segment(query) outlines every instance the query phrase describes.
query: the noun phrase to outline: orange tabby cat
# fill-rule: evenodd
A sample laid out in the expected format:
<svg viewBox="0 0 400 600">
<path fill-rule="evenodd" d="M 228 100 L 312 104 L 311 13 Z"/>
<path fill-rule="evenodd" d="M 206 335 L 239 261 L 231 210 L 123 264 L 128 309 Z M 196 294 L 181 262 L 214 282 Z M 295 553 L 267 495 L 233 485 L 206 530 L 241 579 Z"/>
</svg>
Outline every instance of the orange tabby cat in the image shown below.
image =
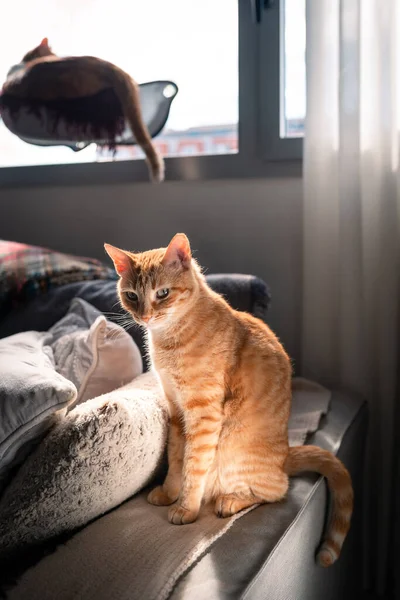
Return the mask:
<svg viewBox="0 0 400 600">
<path fill-rule="evenodd" d="M 170 407 L 170 426 L 168 450 L 169 471 L 163 485 L 153 490 L 147 498 L 154 505 L 170 505 L 169 520 L 175 524 L 191 523 L 197 518 L 202 502 L 214 501 L 217 516 L 227 517 L 255 504 L 280 501 L 288 492 L 288 476 L 305 471 L 316 471 L 327 478 L 333 497 L 333 513 L 326 537 L 318 554 L 319 563 L 327 567 L 337 559 L 349 528 L 352 511 L 353 495 L 350 477 L 343 464 L 330 452 L 314 446 L 288 447 L 288 423 L 291 401 L 291 363 L 280 342 L 266 324 L 249 314 L 233 310 L 222 297 L 208 287 L 197 263 L 191 256 L 189 241 L 184 234 L 177 234 L 167 247 L 138 254 L 127 252 L 106 244 L 106 248 L 120 277 L 118 289 L 122 304 L 138 323 L 147 327 L 150 357 L 161 381 Z"/>
<path fill-rule="evenodd" d="M 47 38 L 44 38 L 39 46 L 26 54 L 22 60 L 22 68 L 16 69 L 14 74 L 7 80 L 3 87 L 4 94 L 12 90 L 13 95 L 25 96 L 30 93 L 33 98 L 40 88 L 40 98 L 46 101 L 56 100 L 60 98 L 75 98 L 91 96 L 106 88 L 113 88 L 120 102 L 125 118 L 128 122 L 137 142 L 144 151 L 154 180 L 161 182 L 164 178 L 164 161 L 155 148 L 142 117 L 138 87 L 135 81 L 125 72 L 113 64 L 95 57 L 88 56 L 76 57 L 59 57 L 54 54 L 49 46 Z M 60 67 L 64 67 L 61 73 Z"/>
</svg>

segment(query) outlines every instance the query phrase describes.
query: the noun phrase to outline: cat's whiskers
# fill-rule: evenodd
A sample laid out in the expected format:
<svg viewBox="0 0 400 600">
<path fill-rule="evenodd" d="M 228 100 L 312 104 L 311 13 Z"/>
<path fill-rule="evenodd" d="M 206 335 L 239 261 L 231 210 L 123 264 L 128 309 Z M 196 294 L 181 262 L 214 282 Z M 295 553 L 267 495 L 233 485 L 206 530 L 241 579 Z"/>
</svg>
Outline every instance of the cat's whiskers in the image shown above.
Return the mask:
<svg viewBox="0 0 400 600">
<path fill-rule="evenodd" d="M 109 321 L 116 323 L 120 327 L 126 331 L 128 331 L 132 329 L 133 328 L 138 328 L 138 324 L 128 315 L 120 315 L 120 314 L 108 319 L 111 320 Z M 115 329 L 116 333 L 120 333 L 119 329 Z"/>
<path fill-rule="evenodd" d="M 119 329 L 111 329 L 109 335 L 109 340 L 111 341 L 115 341 L 122 335 L 122 331 Z"/>
</svg>

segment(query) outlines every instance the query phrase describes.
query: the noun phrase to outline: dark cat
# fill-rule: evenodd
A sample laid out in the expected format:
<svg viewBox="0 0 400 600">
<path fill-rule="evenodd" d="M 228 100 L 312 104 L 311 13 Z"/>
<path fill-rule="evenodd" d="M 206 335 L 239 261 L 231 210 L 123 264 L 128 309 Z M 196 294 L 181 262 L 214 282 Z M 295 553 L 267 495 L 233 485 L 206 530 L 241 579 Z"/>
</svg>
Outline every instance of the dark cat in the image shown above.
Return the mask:
<svg viewBox="0 0 400 600">
<path fill-rule="evenodd" d="M 155 148 L 142 116 L 138 86 L 134 80 L 120 68 L 111 63 L 95 57 L 87 56 L 62 58 L 54 54 L 49 46 L 47 38 L 44 38 L 39 46 L 28 52 L 23 58 L 19 68 L 13 69 L 3 87 L 3 93 L 8 93 L 18 97 L 34 96 L 40 88 L 40 98 L 44 101 L 56 100 L 61 97 L 67 99 L 91 96 L 107 88 L 112 88 L 119 100 L 124 116 L 130 127 L 138 143 L 145 153 L 153 180 L 159 182 L 164 179 L 164 161 Z"/>
</svg>

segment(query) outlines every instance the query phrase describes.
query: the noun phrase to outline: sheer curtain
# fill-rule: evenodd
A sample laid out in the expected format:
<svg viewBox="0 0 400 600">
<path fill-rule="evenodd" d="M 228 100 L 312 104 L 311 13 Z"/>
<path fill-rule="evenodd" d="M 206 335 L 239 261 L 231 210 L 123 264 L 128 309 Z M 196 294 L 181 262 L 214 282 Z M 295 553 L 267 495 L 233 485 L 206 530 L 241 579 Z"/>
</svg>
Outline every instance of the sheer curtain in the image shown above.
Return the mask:
<svg viewBox="0 0 400 600">
<path fill-rule="evenodd" d="M 366 498 L 368 505 L 367 527 L 368 535 L 366 570 L 370 586 L 381 593 L 388 581 L 388 566 L 393 556 L 389 549 L 393 543 L 394 515 L 395 422 L 398 399 L 398 374 L 399 252 L 400 230 L 399 210 L 400 38 L 400 0 L 307 0 L 307 111 L 304 153 L 304 286 L 302 325 L 302 365 L 304 374 L 332 386 L 342 386 L 366 396 L 370 406 L 370 433 L 368 446 Z"/>
</svg>

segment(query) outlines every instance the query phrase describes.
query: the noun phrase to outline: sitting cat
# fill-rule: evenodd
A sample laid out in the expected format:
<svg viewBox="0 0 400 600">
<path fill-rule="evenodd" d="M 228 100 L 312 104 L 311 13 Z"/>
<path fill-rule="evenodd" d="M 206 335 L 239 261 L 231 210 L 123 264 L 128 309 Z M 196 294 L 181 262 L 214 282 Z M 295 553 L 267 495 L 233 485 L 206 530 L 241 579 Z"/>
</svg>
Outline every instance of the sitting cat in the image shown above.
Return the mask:
<svg viewBox="0 0 400 600">
<path fill-rule="evenodd" d="M 133 317 L 136 322 L 147 327 L 149 355 L 163 386 L 170 408 L 170 425 L 168 449 L 169 470 L 164 483 L 149 494 L 148 501 L 156 505 L 170 505 L 169 520 L 175 524 L 191 523 L 197 518 L 202 502 L 213 502 L 217 516 L 227 517 L 255 504 L 280 501 L 288 492 L 288 477 L 304 471 L 316 471 L 327 478 L 333 497 L 333 512 L 325 539 L 318 553 L 319 564 L 329 566 L 337 559 L 349 528 L 353 502 L 353 494 L 350 476 L 343 464 L 332 453 L 315 446 L 288 447 L 288 424 L 291 402 L 291 362 L 278 339 L 265 323 L 247 313 L 233 310 L 222 297 L 209 288 L 198 264 L 192 257 L 188 238 L 183 234 L 177 234 L 166 248 L 135 254 L 105 245 L 119 275 L 118 290 L 122 305 Z"/>
<path fill-rule="evenodd" d="M 152 177 L 157 182 L 164 180 L 164 161 L 155 148 L 142 117 L 138 87 L 135 81 L 121 69 L 111 63 L 98 58 L 89 56 L 73 57 L 59 57 L 54 54 L 49 46 L 47 38 L 44 38 L 39 46 L 27 53 L 19 64 L 12 68 L 3 87 L 3 93 L 18 97 L 30 97 L 48 102 L 62 98 L 71 99 L 90 97 L 105 89 L 113 89 L 120 103 L 123 114 L 131 129 L 137 142 L 145 153 Z"/>
</svg>

